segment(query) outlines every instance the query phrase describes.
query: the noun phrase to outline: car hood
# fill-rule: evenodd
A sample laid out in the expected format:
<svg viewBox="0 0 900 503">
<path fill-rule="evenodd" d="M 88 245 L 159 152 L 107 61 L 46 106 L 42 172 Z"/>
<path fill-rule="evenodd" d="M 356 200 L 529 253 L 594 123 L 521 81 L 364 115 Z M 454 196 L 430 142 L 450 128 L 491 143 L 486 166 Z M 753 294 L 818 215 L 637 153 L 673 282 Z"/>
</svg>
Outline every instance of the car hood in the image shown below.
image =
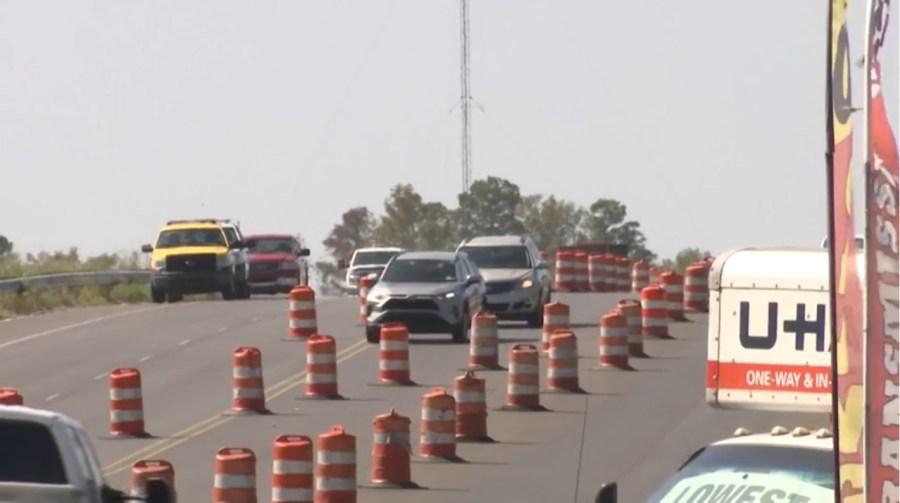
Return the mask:
<svg viewBox="0 0 900 503">
<path fill-rule="evenodd" d="M 357 276 L 367 275 L 371 273 L 375 273 L 380 274 L 384 269 L 386 265 L 367 265 L 363 266 L 358 266 L 350 268 L 349 271 L 350 275 Z"/>
<path fill-rule="evenodd" d="M 427 296 L 432 295 L 436 295 L 452 291 L 460 284 L 456 283 L 403 283 L 381 282 L 372 290 L 372 294 L 377 294 L 393 296 L 413 296 L 422 295 Z"/>
<path fill-rule="evenodd" d="M 503 281 L 511 281 L 520 279 L 531 274 L 531 269 L 478 269 L 486 282 Z"/>
<path fill-rule="evenodd" d="M 258 261 L 290 261 L 294 260 L 295 256 L 291 253 L 285 252 L 270 252 L 266 253 L 251 253 L 247 256 L 251 262 Z"/>
</svg>

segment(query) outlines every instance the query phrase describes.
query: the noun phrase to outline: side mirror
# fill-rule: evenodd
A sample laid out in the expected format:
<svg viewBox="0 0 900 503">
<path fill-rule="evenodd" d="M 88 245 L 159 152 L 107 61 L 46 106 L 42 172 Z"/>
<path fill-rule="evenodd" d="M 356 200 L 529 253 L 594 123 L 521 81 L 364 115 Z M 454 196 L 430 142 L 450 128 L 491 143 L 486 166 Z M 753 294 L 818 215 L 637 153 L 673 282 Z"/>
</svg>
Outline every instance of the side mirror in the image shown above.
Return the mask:
<svg viewBox="0 0 900 503">
<path fill-rule="evenodd" d="M 307 257 L 310 256 L 310 250 L 307 248 L 301 248 L 299 251 L 299 256 L 303 257 Z"/>
<path fill-rule="evenodd" d="M 158 479 L 149 479 L 146 484 L 146 496 L 144 501 L 148 503 L 175 503 L 175 498 L 174 491 L 165 481 Z"/>
<path fill-rule="evenodd" d="M 469 275 L 466 279 L 466 284 L 467 286 L 476 284 L 482 281 L 481 277 L 477 275 Z"/>
<path fill-rule="evenodd" d="M 594 503 L 617 503 L 617 485 L 615 482 L 604 484 L 602 484 L 595 498 Z"/>
<path fill-rule="evenodd" d="M 346 269 L 349 267 L 349 263 L 345 260 L 340 258 L 337 262 L 337 268 L 340 269 Z"/>
<path fill-rule="evenodd" d="M 549 269 L 549 268 L 548 264 L 544 261 L 541 261 L 537 263 L 536 268 L 540 270 L 544 270 Z"/>
<path fill-rule="evenodd" d="M 256 247 L 257 243 L 255 239 L 248 239 L 243 242 L 243 247 L 245 248 L 252 249 Z"/>
<path fill-rule="evenodd" d="M 151 253 L 153 250 L 153 246 L 149 244 L 145 244 L 141 246 L 141 251 L 144 253 Z"/>
<path fill-rule="evenodd" d="M 229 245 L 229 249 L 233 249 L 232 250 L 245 248 L 245 243 L 242 241 L 238 240 L 233 242 Z"/>
</svg>

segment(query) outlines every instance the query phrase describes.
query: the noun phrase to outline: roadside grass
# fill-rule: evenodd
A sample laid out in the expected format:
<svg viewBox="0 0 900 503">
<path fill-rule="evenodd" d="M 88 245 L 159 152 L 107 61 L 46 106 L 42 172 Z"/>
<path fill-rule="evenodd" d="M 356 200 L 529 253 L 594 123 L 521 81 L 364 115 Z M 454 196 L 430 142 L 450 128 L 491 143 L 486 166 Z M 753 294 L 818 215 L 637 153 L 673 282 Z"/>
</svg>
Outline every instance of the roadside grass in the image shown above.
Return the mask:
<svg viewBox="0 0 900 503">
<path fill-rule="evenodd" d="M 120 304 L 136 304 L 150 301 L 149 286 L 145 284 L 117 284 L 115 285 L 95 285 L 34 290 L 27 290 L 19 294 L 0 294 L 0 319 L 21 315 L 43 313 L 64 308 Z M 145 269 L 146 261 L 140 253 L 124 254 L 105 254 L 81 259 L 76 248 L 67 251 L 45 252 L 24 255 L 14 254 L 0 258 L 0 279 L 23 277 L 54 273 L 124 269 L 123 270 Z M 193 295 L 185 296 L 185 300 L 209 300 L 219 298 L 215 295 Z"/>
</svg>

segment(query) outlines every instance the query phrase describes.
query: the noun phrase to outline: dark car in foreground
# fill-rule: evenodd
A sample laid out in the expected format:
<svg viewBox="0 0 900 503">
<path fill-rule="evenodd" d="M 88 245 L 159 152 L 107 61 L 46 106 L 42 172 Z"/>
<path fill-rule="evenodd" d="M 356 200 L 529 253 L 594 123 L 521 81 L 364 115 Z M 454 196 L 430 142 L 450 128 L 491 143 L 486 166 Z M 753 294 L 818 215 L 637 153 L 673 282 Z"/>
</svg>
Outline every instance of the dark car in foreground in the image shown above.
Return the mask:
<svg viewBox="0 0 900 503">
<path fill-rule="evenodd" d="M 307 259 L 310 253 L 309 249 L 303 247 L 297 238 L 288 234 L 258 234 L 247 237 L 255 243 L 254 248 L 248 253 L 249 267 L 249 283 L 252 294 L 269 294 L 288 293 L 296 285 L 307 285 L 309 281 L 309 265 Z"/>
<path fill-rule="evenodd" d="M 433 251 L 402 252 L 388 262 L 377 283 L 368 293 L 366 309 L 366 337 L 368 341 L 374 343 L 379 341 L 380 324 L 392 322 L 402 322 L 411 334 L 450 333 L 454 342 L 463 343 L 469 340 L 472 317 L 482 308 L 485 297 L 484 281 L 476 267 L 464 252 Z"/>
</svg>

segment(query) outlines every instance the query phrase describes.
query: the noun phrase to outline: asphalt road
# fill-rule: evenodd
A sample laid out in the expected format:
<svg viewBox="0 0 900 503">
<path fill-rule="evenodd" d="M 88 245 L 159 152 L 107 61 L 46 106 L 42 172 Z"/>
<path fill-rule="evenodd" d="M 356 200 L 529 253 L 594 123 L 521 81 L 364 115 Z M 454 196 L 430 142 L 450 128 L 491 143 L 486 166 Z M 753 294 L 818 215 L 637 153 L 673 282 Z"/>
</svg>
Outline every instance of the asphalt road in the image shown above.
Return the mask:
<svg viewBox="0 0 900 503">
<path fill-rule="evenodd" d="M 369 482 L 372 418 L 393 408 L 412 419 L 413 438 L 417 438 L 420 396 L 438 385 L 450 389 L 466 363 L 468 346 L 451 344 L 448 337 L 414 339 L 411 354 L 412 377 L 420 387 L 373 387 L 377 373 L 377 347 L 364 343 L 354 298 L 321 298 L 317 304 L 320 332 L 335 336 L 338 346 L 340 391 L 347 401 L 301 401 L 305 353 L 303 343 L 286 342 L 286 298 L 265 296 L 237 302 L 207 302 L 80 309 L 0 323 L 0 386 L 17 386 L 29 405 L 57 410 L 81 420 L 94 438 L 107 475 L 114 486 L 125 488 L 131 462 L 144 458 L 167 459 L 175 465 L 179 501 L 210 501 L 214 452 L 220 447 L 249 447 L 256 452 L 259 501 L 270 499 L 271 443 L 277 435 L 291 433 L 314 437 L 337 424 L 358 437 L 358 478 L 361 485 Z M 596 370 L 597 318 L 624 294 L 559 294 L 557 299 L 570 305 L 581 354 L 581 385 L 590 395 L 543 394 L 542 403 L 550 412 L 505 412 L 493 410 L 504 401 L 505 373 L 481 372 L 488 386 L 489 432 L 496 444 L 459 444 L 457 453 L 469 463 L 423 463 L 413 458 L 413 479 L 426 490 L 359 490 L 359 502 L 592 502 L 598 486 L 606 480 L 620 482 L 620 502 L 642 502 L 667 475 L 698 447 L 728 435 L 739 425 L 760 432 L 776 424 L 822 426 L 826 417 L 794 414 L 731 412 L 709 409 L 704 400 L 706 315 L 689 314 L 690 322 L 671 324 L 674 341 L 647 341 L 645 348 L 651 359 L 631 360 L 636 372 Z M 138 367 L 142 371 L 146 426 L 155 439 L 108 439 L 107 372 L 117 367 Z M 223 414 L 231 404 L 231 350 L 244 344 L 261 349 L 270 416 L 237 417 Z M 513 324 L 501 326 L 501 364 L 513 342 L 538 342 L 540 331 Z"/>
</svg>

